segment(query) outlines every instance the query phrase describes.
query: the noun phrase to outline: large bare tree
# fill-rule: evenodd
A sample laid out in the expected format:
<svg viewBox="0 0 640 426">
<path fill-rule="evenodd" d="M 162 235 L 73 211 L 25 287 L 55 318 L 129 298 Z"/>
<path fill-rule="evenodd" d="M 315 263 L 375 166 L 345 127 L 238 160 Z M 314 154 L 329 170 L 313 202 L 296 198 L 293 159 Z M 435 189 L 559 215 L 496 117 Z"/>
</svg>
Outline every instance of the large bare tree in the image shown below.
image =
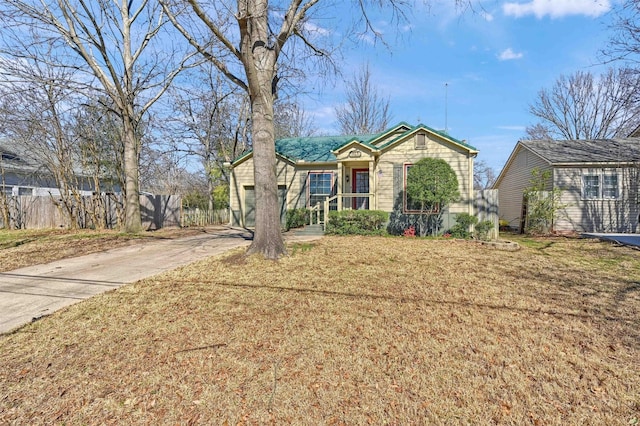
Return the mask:
<svg viewBox="0 0 640 426">
<path fill-rule="evenodd" d="M 475 161 L 474 168 L 474 190 L 481 190 L 490 189 L 495 181 L 497 177 L 495 170 L 483 160 Z"/>
<path fill-rule="evenodd" d="M 254 238 L 247 253 L 260 253 L 267 258 L 275 259 L 286 253 L 281 231 L 277 191 L 275 145 L 274 102 L 277 97 L 278 83 L 284 71 L 313 58 L 329 58 L 332 47 L 319 40 L 317 29 L 322 26 L 313 21 L 312 12 L 332 10 L 344 4 L 329 0 L 224 0 L 213 2 L 194 0 L 161 0 L 175 25 L 194 48 L 214 64 L 230 80 L 247 92 L 251 104 L 254 175 L 256 199 L 256 224 Z M 387 16 L 404 17 L 403 10 L 413 2 L 406 0 L 354 0 L 353 3 L 365 31 L 371 31 L 378 36 L 369 14 L 372 8 L 385 8 L 389 10 Z"/>
<path fill-rule="evenodd" d="M 204 64 L 200 67 L 190 70 L 188 84 L 174 86 L 170 91 L 170 98 L 172 102 L 174 113 L 167 121 L 167 139 L 171 139 L 173 145 L 171 149 L 196 158 L 202 163 L 208 187 L 208 202 L 210 211 L 214 209 L 214 190 L 221 180 L 228 183 L 228 176 L 223 164 L 231 161 L 248 148 L 250 143 L 249 108 L 246 93 L 229 81 L 211 64 Z"/>
<path fill-rule="evenodd" d="M 607 46 L 602 50 L 603 58 L 606 62 L 615 61 L 623 61 L 627 63 L 637 65 L 640 61 L 640 0 L 624 0 L 616 4 L 615 13 L 615 18 L 611 27 L 611 34 Z"/>
<path fill-rule="evenodd" d="M 18 60 L 31 60 L 53 67 L 73 69 L 77 74 L 84 73 L 77 81 L 98 89 L 109 99 L 109 107 L 121 121 L 121 137 L 124 143 L 125 207 L 124 231 L 137 232 L 141 230 L 139 191 L 140 122 L 151 106 L 159 99 L 189 58 L 169 47 L 167 31 L 173 28 L 167 22 L 159 4 L 153 0 L 59 0 L 52 2 L 33 0 L 5 0 L 0 8 L 0 22 L 4 28 L 0 53 Z"/>
<path fill-rule="evenodd" d="M 565 139 L 569 140 L 588 139 L 601 139 L 627 135 L 640 125 L 640 108 L 638 108 L 638 97 L 640 93 L 640 75 L 634 70 L 627 68 L 616 69 L 611 68 L 599 76 L 581 70 L 569 76 L 562 75 L 558 78 L 552 88 L 540 90 L 536 100 L 529 107 L 530 113 L 541 120 L 526 129 L 527 137 L 533 139 Z"/>
<path fill-rule="evenodd" d="M 389 109 L 390 103 L 389 98 L 382 95 L 372 81 L 372 77 L 369 65 L 368 62 L 359 69 L 352 79 L 346 82 L 346 102 L 340 105 L 335 108 L 336 117 L 342 134 L 348 135 L 359 134 L 371 134 L 380 132 L 386 129 L 390 123 L 391 117 Z"/>
<path fill-rule="evenodd" d="M 0 59 L 0 96 L 2 100 L 0 107 L 0 135 L 7 138 L 15 150 L 22 156 L 28 156 L 39 168 L 33 171 L 34 178 L 55 182 L 60 191 L 53 199 L 60 210 L 67 217 L 72 228 L 82 227 L 86 226 L 86 213 L 80 192 L 84 183 L 80 169 L 80 153 L 76 144 L 77 138 L 74 130 L 76 114 L 84 98 L 73 86 L 74 73 L 70 70 L 55 69 L 34 61 L 13 61 Z"/>
<path fill-rule="evenodd" d="M 276 139 L 280 138 L 297 137 L 306 137 L 315 135 L 317 130 L 312 118 L 300 105 L 296 99 L 284 100 L 279 99 L 274 106 L 275 111 L 274 115 L 275 131 L 275 135 Z"/>
</svg>

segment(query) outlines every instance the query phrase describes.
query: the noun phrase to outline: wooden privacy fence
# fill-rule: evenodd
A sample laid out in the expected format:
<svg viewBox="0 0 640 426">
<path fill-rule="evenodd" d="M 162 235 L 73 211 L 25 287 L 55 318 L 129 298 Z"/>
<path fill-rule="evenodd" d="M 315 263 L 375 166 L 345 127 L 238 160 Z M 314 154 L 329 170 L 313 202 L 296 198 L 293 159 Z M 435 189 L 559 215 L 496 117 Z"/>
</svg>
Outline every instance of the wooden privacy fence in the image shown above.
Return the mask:
<svg viewBox="0 0 640 426">
<path fill-rule="evenodd" d="M 491 221 L 495 225 L 489 235 L 489 238 L 494 239 L 498 239 L 499 225 L 499 219 L 498 208 L 499 204 L 498 197 L 498 189 L 489 189 L 485 190 L 475 190 L 474 210 L 479 222 L 487 220 Z"/>
<path fill-rule="evenodd" d="M 38 229 L 49 228 L 72 228 L 72 220 L 76 222 L 75 226 L 82 228 L 115 228 L 119 227 L 122 210 L 122 195 L 106 194 L 99 196 L 83 196 L 72 207 L 65 207 L 57 197 L 47 196 L 9 196 L 4 200 L 0 200 L 0 209 L 4 212 L 0 216 L 0 228 Z M 143 229 L 152 230 L 168 227 L 178 227 L 181 223 L 181 197 L 176 195 L 162 195 L 142 194 L 140 198 L 141 217 Z M 8 216 L 8 223 L 5 224 L 5 216 Z M 69 208 L 73 211 L 74 215 L 69 214 Z M 96 225 L 95 220 L 101 222 Z"/>
<path fill-rule="evenodd" d="M 183 209 L 181 217 L 181 227 L 228 224 L 230 219 L 229 213 L 229 209 L 207 210 L 202 210 L 195 208 L 197 209 Z"/>
</svg>

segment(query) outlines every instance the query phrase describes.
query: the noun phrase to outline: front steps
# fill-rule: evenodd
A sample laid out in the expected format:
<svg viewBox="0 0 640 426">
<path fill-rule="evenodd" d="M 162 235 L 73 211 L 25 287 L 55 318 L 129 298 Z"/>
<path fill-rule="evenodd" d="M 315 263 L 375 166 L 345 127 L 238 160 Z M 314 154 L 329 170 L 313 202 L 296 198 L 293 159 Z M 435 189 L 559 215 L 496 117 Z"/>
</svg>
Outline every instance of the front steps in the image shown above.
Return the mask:
<svg viewBox="0 0 640 426">
<path fill-rule="evenodd" d="M 295 235 L 298 236 L 323 236 L 324 234 L 323 225 L 319 224 L 315 224 L 317 225 L 305 225 L 305 227 L 300 229 L 296 229 L 295 231 Z"/>
</svg>

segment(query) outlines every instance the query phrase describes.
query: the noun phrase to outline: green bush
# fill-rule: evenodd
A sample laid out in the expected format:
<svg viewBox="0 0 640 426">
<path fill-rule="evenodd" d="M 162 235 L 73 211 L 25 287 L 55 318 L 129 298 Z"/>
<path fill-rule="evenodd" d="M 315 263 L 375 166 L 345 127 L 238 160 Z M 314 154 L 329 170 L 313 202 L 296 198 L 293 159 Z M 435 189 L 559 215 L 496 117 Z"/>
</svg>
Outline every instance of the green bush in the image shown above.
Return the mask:
<svg viewBox="0 0 640 426">
<path fill-rule="evenodd" d="M 383 211 L 369 210 L 347 210 L 343 211 L 335 211 L 329 212 L 329 216 L 327 221 L 325 233 L 336 235 L 382 235 L 386 234 L 384 226 L 388 219 L 388 213 Z"/>
<path fill-rule="evenodd" d="M 494 227 L 494 226 L 493 222 L 489 220 L 485 220 L 475 225 L 475 228 L 476 238 L 485 241 L 489 239 L 489 233 Z"/>
<path fill-rule="evenodd" d="M 471 237 L 471 234 L 469 230 L 471 225 L 475 225 L 478 221 L 477 217 L 474 216 L 467 213 L 461 213 L 456 216 L 456 224 L 450 230 L 451 236 L 455 238 L 460 238 L 467 239 Z"/>
<path fill-rule="evenodd" d="M 310 211 L 304 208 L 300 208 L 296 209 L 291 209 L 287 210 L 286 215 L 286 231 L 294 228 L 299 228 L 304 226 L 310 222 Z"/>
</svg>

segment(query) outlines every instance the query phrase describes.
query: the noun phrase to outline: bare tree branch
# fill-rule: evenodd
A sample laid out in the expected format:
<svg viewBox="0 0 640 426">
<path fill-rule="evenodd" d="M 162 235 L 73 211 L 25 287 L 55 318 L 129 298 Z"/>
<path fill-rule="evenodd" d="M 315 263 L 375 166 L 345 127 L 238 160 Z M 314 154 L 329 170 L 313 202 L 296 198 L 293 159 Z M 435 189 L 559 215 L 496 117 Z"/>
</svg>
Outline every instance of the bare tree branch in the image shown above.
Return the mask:
<svg viewBox="0 0 640 426">
<path fill-rule="evenodd" d="M 640 88 L 640 75 L 634 70 L 626 68 L 620 69 L 611 69 L 599 76 L 580 71 L 568 76 L 560 76 L 551 89 L 542 89 L 538 94 L 538 98 L 529 108 L 530 113 L 542 121 L 526 129 L 528 138 L 557 139 L 575 140 L 580 139 L 604 139 L 613 137 L 626 136 L 640 124 L 640 109 L 637 101 Z"/>
<path fill-rule="evenodd" d="M 358 73 L 354 76 L 352 80 L 346 82 L 346 104 L 337 106 L 335 111 L 339 126 L 342 134 L 350 135 L 357 134 L 371 134 L 380 132 L 388 127 L 390 123 L 391 117 L 389 110 L 389 98 L 384 98 L 377 90 L 373 84 L 370 69 L 368 63 L 361 67 Z"/>
</svg>

